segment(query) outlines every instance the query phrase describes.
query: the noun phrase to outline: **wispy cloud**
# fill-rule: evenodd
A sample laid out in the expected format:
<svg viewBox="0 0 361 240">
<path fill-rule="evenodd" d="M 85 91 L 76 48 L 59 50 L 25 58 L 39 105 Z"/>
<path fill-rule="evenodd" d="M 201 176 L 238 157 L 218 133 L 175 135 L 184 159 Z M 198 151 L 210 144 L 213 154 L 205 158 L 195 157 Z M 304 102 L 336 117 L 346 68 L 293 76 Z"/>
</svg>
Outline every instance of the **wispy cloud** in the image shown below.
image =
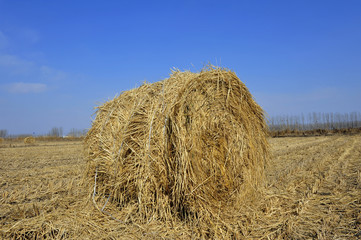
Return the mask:
<svg viewBox="0 0 361 240">
<path fill-rule="evenodd" d="M 45 91 L 49 89 L 48 85 L 44 83 L 54 82 L 54 80 L 59 79 L 62 71 L 57 71 L 48 67 L 44 66 L 39 66 L 36 62 L 30 61 L 16 55 L 8 54 L 0 52 L 0 79 L 5 82 L 9 82 L 8 84 L 4 84 L 0 85 L 0 89 L 9 93 L 15 94 L 34 93 L 40 93 Z M 39 40 L 38 34 L 34 31 L 30 30 L 23 30 L 22 33 L 23 37 L 34 43 Z M 2 31 L 0 31 L 0 50 L 5 51 L 8 46 L 8 39 Z M 27 82 L 30 78 L 32 82 Z"/>
<path fill-rule="evenodd" d="M 55 69 L 45 65 L 40 65 L 35 62 L 24 59 L 14 55 L 4 54 L 0 54 L 0 78 L 5 82 L 28 82 L 28 79 L 32 79 L 32 81 L 39 82 L 47 83 L 53 85 L 57 85 L 64 81 L 69 77 L 68 74 L 60 70 Z"/>
<path fill-rule="evenodd" d="M 42 66 L 39 68 L 42 79 L 47 80 L 45 81 L 49 81 L 56 82 L 61 81 L 67 78 L 67 74 L 65 72 L 51 68 L 47 66 Z"/>
<path fill-rule="evenodd" d="M 47 86 L 45 84 L 39 83 L 32 83 L 16 82 L 18 83 L 14 83 L 6 85 L 5 88 L 8 92 L 13 93 L 39 93 L 43 92 L 47 90 Z"/>
<path fill-rule="evenodd" d="M 4 54 L 0 54 L 0 70 L 4 73 L 10 75 L 28 75 L 34 71 L 36 67 L 34 63 L 33 62 L 22 59 L 14 55 Z"/>
</svg>

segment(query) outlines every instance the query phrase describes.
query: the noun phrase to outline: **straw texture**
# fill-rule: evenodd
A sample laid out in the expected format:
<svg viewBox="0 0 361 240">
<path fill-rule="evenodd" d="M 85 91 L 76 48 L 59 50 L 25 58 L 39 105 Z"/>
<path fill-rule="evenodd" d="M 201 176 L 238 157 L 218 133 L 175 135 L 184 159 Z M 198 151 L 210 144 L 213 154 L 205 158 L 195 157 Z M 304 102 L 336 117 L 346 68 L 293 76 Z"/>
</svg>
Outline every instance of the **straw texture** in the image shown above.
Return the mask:
<svg viewBox="0 0 361 240">
<path fill-rule="evenodd" d="M 24 139 L 24 143 L 27 144 L 34 144 L 36 140 L 35 139 L 34 137 L 30 136 L 25 138 Z"/>
<path fill-rule="evenodd" d="M 123 92 L 119 96 L 97 108 L 96 117 L 84 141 L 87 166 L 85 178 L 89 185 L 89 194 L 97 209 L 112 216 L 109 212 L 116 209 L 143 221 L 155 219 L 168 221 L 175 218 L 189 222 L 186 220 L 219 218 L 223 209 L 231 209 L 242 204 L 242 199 L 253 194 L 262 183 L 265 163 L 268 157 L 267 128 L 264 118 L 264 112 L 254 100 L 246 87 L 232 71 L 210 66 L 198 73 L 174 71 L 168 79 L 151 84 L 145 83 L 138 88 Z"/>
</svg>

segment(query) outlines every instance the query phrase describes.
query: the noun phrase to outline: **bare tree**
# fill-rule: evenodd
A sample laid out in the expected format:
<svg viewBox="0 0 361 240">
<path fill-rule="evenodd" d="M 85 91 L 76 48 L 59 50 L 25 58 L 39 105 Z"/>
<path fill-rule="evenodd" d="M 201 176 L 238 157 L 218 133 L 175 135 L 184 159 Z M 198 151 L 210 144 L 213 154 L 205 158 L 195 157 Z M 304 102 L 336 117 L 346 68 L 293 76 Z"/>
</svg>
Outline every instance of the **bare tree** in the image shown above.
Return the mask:
<svg viewBox="0 0 361 240">
<path fill-rule="evenodd" d="M 3 138 L 7 137 L 8 133 L 7 135 L 7 130 L 3 129 L 0 129 L 0 137 Z"/>
<path fill-rule="evenodd" d="M 86 129 L 82 130 L 77 129 L 73 128 L 72 128 L 68 134 L 68 136 L 73 137 L 80 137 L 85 136 L 87 132 Z"/>
<path fill-rule="evenodd" d="M 62 137 L 63 135 L 63 131 L 62 127 L 53 127 L 50 131 L 48 135 L 50 136 L 57 137 Z"/>
<path fill-rule="evenodd" d="M 307 118 L 303 113 L 300 115 L 295 115 L 291 116 L 287 115 L 272 116 L 268 121 L 269 127 L 271 131 L 297 130 L 309 130 L 322 129 L 326 130 L 358 128 L 361 127 L 361 113 L 357 112 L 345 113 L 320 113 L 312 112 L 307 115 Z"/>
</svg>

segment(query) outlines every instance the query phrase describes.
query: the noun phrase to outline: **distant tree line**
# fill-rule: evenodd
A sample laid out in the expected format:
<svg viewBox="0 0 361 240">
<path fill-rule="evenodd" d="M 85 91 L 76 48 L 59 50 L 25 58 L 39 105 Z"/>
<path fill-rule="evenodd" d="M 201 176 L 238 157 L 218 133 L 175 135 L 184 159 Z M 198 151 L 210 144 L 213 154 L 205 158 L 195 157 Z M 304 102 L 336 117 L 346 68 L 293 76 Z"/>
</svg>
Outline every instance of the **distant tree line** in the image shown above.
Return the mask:
<svg viewBox="0 0 361 240">
<path fill-rule="evenodd" d="M 72 128 L 67 135 L 67 137 L 76 137 L 76 138 L 85 136 L 87 133 L 87 129 L 80 129 Z M 50 131 L 48 135 L 48 136 L 55 137 L 63 137 L 63 128 L 61 127 L 53 127 Z"/>
<path fill-rule="evenodd" d="M 361 113 L 357 112 L 345 113 L 319 113 L 313 112 L 306 115 L 303 114 L 299 115 L 285 115 L 273 116 L 268 118 L 268 123 L 270 131 L 283 131 L 287 130 L 292 131 L 304 131 L 320 129 L 325 130 L 351 129 L 356 128 L 361 128 Z"/>
<path fill-rule="evenodd" d="M 42 137 L 55 137 L 57 138 L 62 137 L 60 138 L 64 137 L 64 132 L 62 127 L 54 127 L 46 134 L 39 134 L 35 135 L 35 133 L 31 134 L 18 134 L 14 135 L 12 134 L 8 134 L 8 131 L 5 129 L 0 129 L 0 138 L 23 138 L 31 136 Z M 69 137 L 76 137 L 74 138 L 84 137 L 87 133 L 87 129 L 78 129 L 72 128 L 67 135 Z"/>
<path fill-rule="evenodd" d="M 69 137 L 82 137 L 86 135 L 87 133 L 87 129 L 80 130 L 78 129 L 72 128 L 68 134 Z"/>
<path fill-rule="evenodd" d="M 63 137 L 63 128 L 61 127 L 54 127 L 49 131 L 48 136 L 55 137 Z"/>
</svg>

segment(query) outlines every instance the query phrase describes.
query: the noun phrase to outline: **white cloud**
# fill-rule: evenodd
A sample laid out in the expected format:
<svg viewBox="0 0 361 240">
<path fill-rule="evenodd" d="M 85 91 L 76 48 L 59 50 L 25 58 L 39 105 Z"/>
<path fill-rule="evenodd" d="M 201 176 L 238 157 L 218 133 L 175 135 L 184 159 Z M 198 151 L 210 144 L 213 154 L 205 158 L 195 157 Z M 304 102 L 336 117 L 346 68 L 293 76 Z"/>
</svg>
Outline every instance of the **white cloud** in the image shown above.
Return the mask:
<svg viewBox="0 0 361 240">
<path fill-rule="evenodd" d="M 47 90 L 47 86 L 45 84 L 39 83 L 32 83 L 16 82 L 18 83 L 13 83 L 6 86 L 7 91 L 11 93 L 38 93 L 43 92 Z"/>
<path fill-rule="evenodd" d="M 27 79 L 32 79 L 36 81 L 45 82 L 50 82 L 54 83 L 56 82 L 60 82 L 68 78 L 68 76 L 65 72 L 58 70 L 52 68 L 44 65 L 39 65 L 34 62 L 22 59 L 14 55 L 0 54 L 0 76 L 3 80 L 14 81 L 19 81 L 19 82 L 23 81 L 27 82 L 26 78 Z"/>
<path fill-rule="evenodd" d="M 62 71 L 43 65 L 36 64 L 35 62 L 30 61 L 17 57 L 19 56 L 4 54 L 0 54 L 0 78 L 4 83 L 8 82 L 8 84 L 4 84 L 0 86 L 1 89 L 7 92 L 12 93 L 40 93 L 51 89 L 55 89 L 65 81 L 69 78 L 68 74 Z"/>
<path fill-rule="evenodd" d="M 53 90 L 58 88 L 64 84 L 69 78 L 68 74 L 64 72 L 39 63 L 26 56 L 10 54 L 6 51 L 9 45 L 9 38 L 0 30 L 0 82 L 1 80 L 0 90 L 12 93 L 40 93 L 51 89 Z M 31 29 L 24 29 L 16 32 L 16 37 L 21 38 L 21 42 L 34 44 L 40 40 L 39 34 L 35 31 Z"/>
<path fill-rule="evenodd" d="M 21 59 L 16 56 L 12 55 L 4 54 L 0 54 L 0 75 L 3 79 L 7 76 L 11 78 L 15 76 L 31 76 L 35 74 L 36 72 L 36 66 L 33 62 Z"/>
</svg>

